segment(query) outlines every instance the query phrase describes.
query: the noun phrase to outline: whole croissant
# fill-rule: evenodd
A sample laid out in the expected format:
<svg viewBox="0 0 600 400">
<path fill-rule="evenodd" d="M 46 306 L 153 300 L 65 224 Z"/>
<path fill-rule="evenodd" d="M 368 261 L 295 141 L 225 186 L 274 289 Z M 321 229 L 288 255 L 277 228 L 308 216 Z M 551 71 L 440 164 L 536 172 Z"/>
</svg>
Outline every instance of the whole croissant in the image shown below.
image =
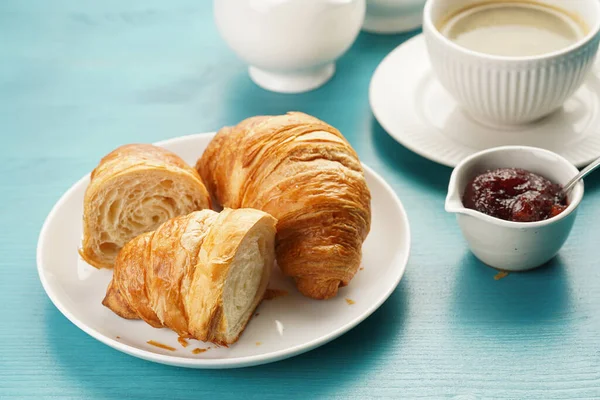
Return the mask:
<svg viewBox="0 0 600 400">
<path fill-rule="evenodd" d="M 170 218 L 187 214 L 193 211 L 210 207 L 210 197 L 197 172 L 176 155 L 162 148 L 145 144 L 133 144 L 119 147 L 104 157 L 91 174 L 91 179 L 84 198 L 83 229 L 83 240 L 80 254 L 85 261 L 98 268 L 111 268 L 118 253 L 128 241 L 141 234 L 153 230 Z"/>
<path fill-rule="evenodd" d="M 279 116 L 260 116 L 246 119 L 234 127 L 225 127 L 219 131 L 195 166 L 213 195 L 224 207 L 236 208 L 249 207 L 263 210 L 278 219 L 276 245 L 276 253 L 278 264 L 286 275 L 293 277 L 300 292 L 315 299 L 327 299 L 336 295 L 339 287 L 347 285 L 358 269 L 361 259 L 361 246 L 369 231 L 371 218 L 370 194 L 358 156 L 339 131 L 322 121 L 302 113 L 290 113 Z"/>
<path fill-rule="evenodd" d="M 225 210 L 218 214 L 211 210 L 203 210 L 169 220 L 156 230 L 137 237 L 124 246 L 115 263 L 113 278 L 108 288 L 103 304 L 122 317 L 130 319 L 142 319 L 154 327 L 166 326 L 182 336 L 227 345 L 236 342 L 264 295 L 274 262 L 275 218 L 261 211 L 250 209 Z"/>
</svg>

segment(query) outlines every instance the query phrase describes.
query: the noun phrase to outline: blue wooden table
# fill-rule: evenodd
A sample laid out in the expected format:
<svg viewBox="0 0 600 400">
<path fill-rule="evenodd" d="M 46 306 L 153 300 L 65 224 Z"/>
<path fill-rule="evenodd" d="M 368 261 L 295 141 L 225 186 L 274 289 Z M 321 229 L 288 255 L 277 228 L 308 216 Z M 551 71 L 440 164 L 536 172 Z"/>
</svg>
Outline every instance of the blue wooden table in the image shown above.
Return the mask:
<svg viewBox="0 0 600 400">
<path fill-rule="evenodd" d="M 385 55 L 411 35 L 381 37 L 363 33 L 339 63 L 335 78 L 317 91 L 298 95 L 280 95 L 261 90 L 249 80 L 246 69 L 218 36 L 208 0 L 136 1 L 106 0 L 93 2 L 3 0 L 0 9 L 0 398 L 74 398 L 219 399 L 324 398 L 357 399 L 391 397 L 402 398 L 501 399 L 600 398 L 600 172 L 587 181 L 586 194 L 572 235 L 558 258 L 542 269 L 495 280 L 496 271 L 482 265 L 468 252 L 453 217 L 442 211 L 450 170 L 417 156 L 392 140 L 373 119 L 367 96 L 371 74 Z M 37 237 L 47 212 L 70 185 L 93 168 L 102 155 L 126 142 L 151 142 L 197 132 L 212 131 L 252 115 L 285 113 L 288 109 L 308 112 L 340 128 L 364 160 L 394 187 L 409 213 L 413 238 L 411 260 L 400 286 L 384 305 L 366 321 L 342 337 L 312 352 L 278 363 L 246 369 L 217 371 L 180 369 L 151 363 L 122 354 L 92 339 L 63 317 L 47 298 L 37 277 L 35 258 Z"/>
</svg>

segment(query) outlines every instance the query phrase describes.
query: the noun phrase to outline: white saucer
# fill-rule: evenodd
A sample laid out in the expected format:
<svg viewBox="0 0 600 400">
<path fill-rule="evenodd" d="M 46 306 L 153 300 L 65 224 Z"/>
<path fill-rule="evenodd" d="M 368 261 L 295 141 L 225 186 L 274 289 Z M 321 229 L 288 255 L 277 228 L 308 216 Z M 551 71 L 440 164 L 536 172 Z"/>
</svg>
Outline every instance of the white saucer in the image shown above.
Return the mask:
<svg viewBox="0 0 600 400">
<path fill-rule="evenodd" d="M 191 368 L 232 368 L 262 364 L 283 359 L 311 350 L 336 338 L 354 327 L 374 312 L 393 292 L 403 275 L 409 255 L 410 239 L 408 220 L 402 204 L 388 184 L 371 169 L 365 166 L 365 174 L 372 196 L 372 222 L 371 231 L 363 246 L 362 267 L 348 286 L 340 289 L 338 297 L 325 301 L 311 300 L 299 294 L 290 279 L 283 276 L 277 267 L 273 272 L 270 287 L 289 291 L 289 295 L 264 302 L 258 308 L 259 315 L 253 318 L 237 343 L 228 348 L 218 348 L 211 344 L 192 340 L 187 348 L 178 343 L 176 334 L 168 329 L 155 329 L 143 322 L 122 319 L 100 304 L 113 271 L 95 269 L 81 260 L 77 252 L 81 240 L 82 224 L 83 196 L 89 180 L 87 175 L 76 183 L 61 197 L 48 216 L 41 231 L 37 251 L 38 272 L 44 288 L 55 306 L 78 327 L 96 339 L 116 349 L 136 357 L 160 363 Z M 193 166 L 215 134 L 211 133 L 183 137 L 157 143 L 176 153 Z M 148 344 L 149 339 L 173 347 L 175 351 L 165 350 Z M 200 354 L 192 354 L 192 348 L 212 348 Z"/>
<path fill-rule="evenodd" d="M 409 149 L 433 161 L 453 167 L 466 157 L 481 150 L 504 145 L 524 145 L 544 148 L 560 154 L 578 167 L 585 166 L 600 155 L 600 85 L 599 72 L 597 67 L 576 94 L 566 102 L 562 109 L 532 124 L 510 128 L 491 127 L 476 121 L 464 112 L 434 77 L 422 33 L 407 41 L 395 49 L 380 63 L 371 80 L 369 97 L 372 110 L 379 123 L 394 139 Z"/>
</svg>

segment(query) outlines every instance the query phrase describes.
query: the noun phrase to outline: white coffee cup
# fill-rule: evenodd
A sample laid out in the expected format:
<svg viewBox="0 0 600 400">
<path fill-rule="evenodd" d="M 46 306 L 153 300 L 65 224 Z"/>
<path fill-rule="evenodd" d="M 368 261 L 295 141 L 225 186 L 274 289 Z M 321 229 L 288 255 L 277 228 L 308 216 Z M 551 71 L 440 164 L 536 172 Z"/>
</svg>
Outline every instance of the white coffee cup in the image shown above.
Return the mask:
<svg viewBox="0 0 600 400">
<path fill-rule="evenodd" d="M 445 88 L 472 117 L 490 125 L 516 125 L 532 122 L 551 113 L 560 107 L 583 83 L 594 62 L 600 38 L 600 0 L 538 0 L 536 2 L 555 6 L 579 15 L 589 28 L 589 32 L 582 39 L 565 49 L 537 56 L 509 57 L 486 54 L 470 50 L 455 43 L 446 37 L 437 29 L 436 24 L 445 17 L 472 4 L 482 3 L 482 0 L 428 0 L 424 10 L 423 29 L 432 66 L 437 78 Z"/>
</svg>

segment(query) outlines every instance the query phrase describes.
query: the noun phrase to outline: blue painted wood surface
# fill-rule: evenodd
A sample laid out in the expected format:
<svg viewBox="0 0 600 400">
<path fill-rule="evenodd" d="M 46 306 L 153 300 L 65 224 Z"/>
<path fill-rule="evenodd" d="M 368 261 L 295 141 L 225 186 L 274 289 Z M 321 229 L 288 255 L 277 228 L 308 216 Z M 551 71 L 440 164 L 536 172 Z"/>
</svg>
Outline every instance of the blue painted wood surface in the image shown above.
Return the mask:
<svg viewBox="0 0 600 400">
<path fill-rule="evenodd" d="M 357 399 L 391 397 L 401 398 L 504 399 L 600 398 L 600 172 L 587 181 L 586 196 L 573 232 L 560 256 L 543 269 L 494 280 L 495 271 L 480 264 L 468 251 L 453 218 L 442 210 L 450 170 L 413 154 L 392 140 L 379 126 L 370 112 L 367 93 L 371 74 L 385 55 L 411 35 L 381 36 L 363 34 L 339 62 L 336 77 L 320 90 L 300 95 L 280 95 L 264 91 L 249 81 L 244 64 L 224 46 L 212 21 L 210 0 L 135 1 L 107 0 L 94 2 L 5 0 L 0 3 L 0 321 L 0 398 L 74 398 L 219 399 L 324 398 Z M 92 339 L 65 319 L 46 297 L 36 274 L 35 253 L 37 237 L 44 218 L 61 194 L 96 164 L 100 157 L 118 145 L 129 142 L 149 142 L 192 133 L 210 131 L 252 115 L 290 111 L 301 110 L 330 122 L 344 133 L 364 161 L 386 178 L 403 201 L 411 219 L 413 249 L 407 273 L 395 293 L 373 316 L 346 335 L 314 351 L 289 360 L 255 368 L 219 371 L 187 370 L 154 364 L 122 354 Z"/>
</svg>

